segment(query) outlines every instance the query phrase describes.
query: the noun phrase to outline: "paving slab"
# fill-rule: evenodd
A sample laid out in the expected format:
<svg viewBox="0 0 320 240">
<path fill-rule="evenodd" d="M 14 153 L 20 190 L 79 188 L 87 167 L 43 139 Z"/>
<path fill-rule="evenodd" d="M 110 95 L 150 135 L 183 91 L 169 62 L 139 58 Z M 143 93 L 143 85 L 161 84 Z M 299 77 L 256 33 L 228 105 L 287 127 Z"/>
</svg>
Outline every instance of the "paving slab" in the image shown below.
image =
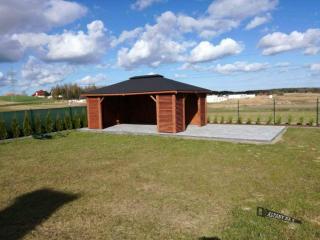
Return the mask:
<svg viewBox="0 0 320 240">
<path fill-rule="evenodd" d="M 201 127 L 190 125 L 187 127 L 186 131 L 177 133 L 158 133 L 156 125 L 130 124 L 119 124 L 101 130 L 84 128 L 80 130 L 82 131 L 101 132 L 119 134 L 151 135 L 159 135 L 180 137 L 201 139 L 230 141 L 239 142 L 267 143 L 274 143 L 281 137 L 282 133 L 286 130 L 286 126 L 276 126 L 254 125 L 244 125 L 222 124 L 208 124 L 205 126 Z"/>
</svg>

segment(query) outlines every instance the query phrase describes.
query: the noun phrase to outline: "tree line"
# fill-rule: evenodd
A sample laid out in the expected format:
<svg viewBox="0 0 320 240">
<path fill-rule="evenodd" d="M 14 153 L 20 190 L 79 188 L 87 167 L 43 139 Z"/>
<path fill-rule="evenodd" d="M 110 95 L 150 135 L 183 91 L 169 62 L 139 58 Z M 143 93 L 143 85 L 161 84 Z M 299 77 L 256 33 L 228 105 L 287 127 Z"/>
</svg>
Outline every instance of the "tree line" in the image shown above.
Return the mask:
<svg viewBox="0 0 320 240">
<path fill-rule="evenodd" d="M 51 93 L 52 97 L 56 99 L 60 98 L 68 100 L 71 99 L 79 99 L 81 94 L 91 90 L 97 89 L 95 85 L 91 85 L 83 87 L 80 86 L 76 84 L 65 84 L 63 85 L 57 85 L 51 88 Z"/>
</svg>

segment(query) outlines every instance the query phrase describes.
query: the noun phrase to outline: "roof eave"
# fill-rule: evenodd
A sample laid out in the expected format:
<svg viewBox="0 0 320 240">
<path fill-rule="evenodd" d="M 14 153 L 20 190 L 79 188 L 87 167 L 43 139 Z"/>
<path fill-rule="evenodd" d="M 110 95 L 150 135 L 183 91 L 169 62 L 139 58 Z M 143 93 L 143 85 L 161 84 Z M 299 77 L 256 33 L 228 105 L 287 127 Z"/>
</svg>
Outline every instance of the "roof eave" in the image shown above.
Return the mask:
<svg viewBox="0 0 320 240">
<path fill-rule="evenodd" d="M 107 96 L 119 96 L 138 95 L 143 95 L 162 94 L 173 94 L 184 93 L 203 94 L 210 94 L 213 92 L 209 90 L 193 91 L 180 91 L 176 90 L 178 91 L 161 91 L 145 92 L 127 93 L 114 93 L 110 94 L 106 93 L 91 93 L 93 94 L 87 93 L 81 94 L 82 97 L 90 97 Z"/>
</svg>

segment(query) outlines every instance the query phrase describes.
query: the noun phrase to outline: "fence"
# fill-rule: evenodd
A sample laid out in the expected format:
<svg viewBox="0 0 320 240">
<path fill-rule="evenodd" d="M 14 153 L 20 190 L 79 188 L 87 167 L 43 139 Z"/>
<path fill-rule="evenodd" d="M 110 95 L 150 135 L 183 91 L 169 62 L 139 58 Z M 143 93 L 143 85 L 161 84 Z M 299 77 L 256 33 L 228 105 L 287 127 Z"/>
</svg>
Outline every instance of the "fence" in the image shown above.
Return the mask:
<svg viewBox="0 0 320 240">
<path fill-rule="evenodd" d="M 300 125 L 319 126 L 319 98 L 311 97 L 307 95 L 303 96 L 292 96 L 280 96 L 275 98 L 271 98 L 267 96 L 259 96 L 254 99 L 228 100 L 229 101 L 208 104 L 208 121 L 212 123 L 242 123 L 253 124 L 296 125 Z"/>
<path fill-rule="evenodd" d="M 71 107 L 61 108 L 39 109 L 35 109 L 7 112 L 0 112 L 0 120 L 3 120 L 8 131 L 10 132 L 12 120 L 15 119 L 18 121 L 20 128 L 22 128 L 25 115 L 27 113 L 31 123 L 32 128 L 33 126 L 34 128 L 34 121 L 36 117 L 40 118 L 41 122 L 44 122 L 48 113 L 49 112 L 53 122 L 55 122 L 55 121 L 58 115 L 60 119 L 64 119 L 64 118 L 67 113 L 71 118 L 72 122 L 73 121 L 75 116 L 79 116 L 87 118 L 86 117 L 86 107 L 82 106 L 78 107 Z"/>
</svg>

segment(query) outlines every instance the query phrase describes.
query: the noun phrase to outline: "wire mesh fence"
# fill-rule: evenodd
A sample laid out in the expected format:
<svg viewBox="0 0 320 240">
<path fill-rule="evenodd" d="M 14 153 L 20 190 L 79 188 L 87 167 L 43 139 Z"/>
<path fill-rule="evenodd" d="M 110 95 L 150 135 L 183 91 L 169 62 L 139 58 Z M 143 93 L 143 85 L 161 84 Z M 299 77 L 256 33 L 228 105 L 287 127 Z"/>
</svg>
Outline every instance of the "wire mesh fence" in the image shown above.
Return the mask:
<svg viewBox="0 0 320 240">
<path fill-rule="evenodd" d="M 273 97 L 267 96 L 261 96 L 251 99 L 233 99 L 222 102 L 208 104 L 208 122 L 213 123 L 235 123 L 258 124 L 287 125 L 298 125 L 319 126 L 319 100 L 318 96 L 300 95 L 289 94 L 291 95 Z"/>
</svg>

